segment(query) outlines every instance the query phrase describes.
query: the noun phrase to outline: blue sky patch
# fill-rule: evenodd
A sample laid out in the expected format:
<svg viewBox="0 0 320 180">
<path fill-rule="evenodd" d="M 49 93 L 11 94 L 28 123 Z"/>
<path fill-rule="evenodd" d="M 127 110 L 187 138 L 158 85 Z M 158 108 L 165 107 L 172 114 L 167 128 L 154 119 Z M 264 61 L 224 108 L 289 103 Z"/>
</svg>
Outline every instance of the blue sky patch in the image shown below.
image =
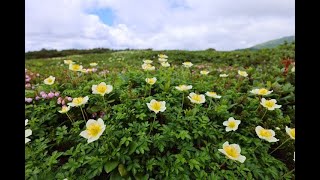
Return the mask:
<svg viewBox="0 0 320 180">
<path fill-rule="evenodd" d="M 94 14 L 98 16 L 99 16 L 99 17 L 103 23 L 108 24 L 106 25 L 111 25 L 113 24 L 114 16 L 114 15 L 111 9 L 107 8 L 103 8 L 105 9 L 96 9 L 89 12 L 90 14 Z"/>
</svg>

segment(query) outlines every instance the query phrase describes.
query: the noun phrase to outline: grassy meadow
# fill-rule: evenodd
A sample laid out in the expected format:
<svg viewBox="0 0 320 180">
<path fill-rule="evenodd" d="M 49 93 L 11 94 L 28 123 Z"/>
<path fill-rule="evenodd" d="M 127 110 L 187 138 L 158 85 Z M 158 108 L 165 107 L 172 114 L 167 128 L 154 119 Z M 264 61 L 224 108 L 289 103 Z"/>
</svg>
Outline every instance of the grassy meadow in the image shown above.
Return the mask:
<svg viewBox="0 0 320 180">
<path fill-rule="evenodd" d="M 294 171 L 295 133 L 295 76 L 294 67 L 295 49 L 294 44 L 286 44 L 273 49 L 264 49 L 256 51 L 245 50 L 225 52 L 211 50 L 199 51 L 165 50 L 167 51 L 136 50 L 76 55 L 45 59 L 31 59 L 25 61 L 25 109 L 26 127 L 25 162 L 25 177 L 32 180 L 51 179 L 85 180 L 92 179 L 211 179 L 295 179 Z"/>
</svg>

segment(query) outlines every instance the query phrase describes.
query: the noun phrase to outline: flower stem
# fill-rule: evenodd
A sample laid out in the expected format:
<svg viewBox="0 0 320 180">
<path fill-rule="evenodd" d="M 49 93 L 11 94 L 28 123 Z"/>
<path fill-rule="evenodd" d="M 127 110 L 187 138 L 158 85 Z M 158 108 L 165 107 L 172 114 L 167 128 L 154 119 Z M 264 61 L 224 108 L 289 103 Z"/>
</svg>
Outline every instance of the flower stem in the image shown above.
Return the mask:
<svg viewBox="0 0 320 180">
<path fill-rule="evenodd" d="M 86 120 L 82 107 L 80 105 L 80 107 L 84 120 Z"/>
<path fill-rule="evenodd" d="M 104 104 L 104 108 L 107 109 L 105 99 L 103 95 L 102 97 Z"/>
<path fill-rule="evenodd" d="M 71 123 L 75 123 L 74 122 L 68 114 L 67 112 L 66 114 L 67 116 L 71 122 Z"/>
<path fill-rule="evenodd" d="M 155 114 L 153 121 L 152 121 L 150 130 L 148 134 L 148 136 L 151 132 L 152 131 L 154 122 L 156 118 L 156 116 Z"/>
<path fill-rule="evenodd" d="M 184 100 L 184 92 L 182 92 L 182 105 L 181 106 L 183 110 Z"/>
<path fill-rule="evenodd" d="M 264 116 L 265 116 L 267 111 L 269 110 L 267 108 L 264 114 L 261 119 L 261 122 L 263 120 Z"/>
<path fill-rule="evenodd" d="M 295 168 L 292 169 L 292 170 L 288 172 L 283 175 L 282 175 L 280 179 L 285 176 L 292 173 L 294 170 L 295 172 Z"/>
<path fill-rule="evenodd" d="M 152 85 L 150 85 L 149 88 L 149 96 L 151 96 L 151 91 Z"/>
<path fill-rule="evenodd" d="M 211 108 L 212 100 L 213 99 L 209 99 L 209 105 L 207 109 L 207 114 Z"/>
<path fill-rule="evenodd" d="M 283 145 L 289 140 L 291 139 L 289 138 L 286 140 L 280 145 L 271 152 L 270 151 L 270 155 L 278 149 Z"/>
</svg>

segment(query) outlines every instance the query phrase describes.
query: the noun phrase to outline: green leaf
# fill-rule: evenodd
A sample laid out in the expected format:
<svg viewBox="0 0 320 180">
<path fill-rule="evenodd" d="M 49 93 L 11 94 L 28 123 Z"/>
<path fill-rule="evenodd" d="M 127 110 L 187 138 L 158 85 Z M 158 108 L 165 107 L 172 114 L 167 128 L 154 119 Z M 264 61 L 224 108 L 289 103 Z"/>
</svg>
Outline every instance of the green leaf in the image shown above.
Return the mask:
<svg viewBox="0 0 320 180">
<path fill-rule="evenodd" d="M 122 164 L 121 164 L 118 166 L 118 170 L 120 174 L 122 177 L 127 175 L 127 171 L 124 165 Z"/>
<path fill-rule="evenodd" d="M 129 155 L 130 155 L 135 152 L 135 151 L 138 146 L 139 145 L 135 142 L 131 142 L 129 148 Z"/>
<path fill-rule="evenodd" d="M 108 161 L 104 166 L 105 171 L 108 173 L 110 172 L 118 166 L 119 162 L 117 161 Z"/>
<path fill-rule="evenodd" d="M 112 172 L 110 176 L 110 180 L 121 180 L 124 179 L 120 176 L 119 172 L 115 171 L 113 172 Z"/>
</svg>

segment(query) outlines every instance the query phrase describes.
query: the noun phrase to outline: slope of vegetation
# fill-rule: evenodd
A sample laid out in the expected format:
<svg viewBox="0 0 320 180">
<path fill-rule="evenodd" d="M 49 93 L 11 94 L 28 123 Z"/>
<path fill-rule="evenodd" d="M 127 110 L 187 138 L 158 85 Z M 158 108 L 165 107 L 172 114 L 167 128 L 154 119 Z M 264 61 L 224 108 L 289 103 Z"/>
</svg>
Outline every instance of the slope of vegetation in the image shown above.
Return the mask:
<svg viewBox="0 0 320 180">
<path fill-rule="evenodd" d="M 31 59 L 26 62 L 25 116 L 26 120 L 25 171 L 26 179 L 85 179 L 243 179 L 294 179 L 294 153 L 295 101 L 294 44 L 286 44 L 273 49 L 234 51 L 230 52 L 206 51 L 154 51 L 150 50 L 132 51 L 122 51 L 68 56 L 52 59 Z M 148 59 L 153 61 L 150 66 L 142 63 Z M 276 104 L 271 102 L 265 103 L 263 99 L 276 100 Z M 183 92 L 180 85 L 189 85 Z M 159 54 L 168 55 L 163 57 L 159 58 Z M 232 123 L 232 119 L 239 120 Z"/>
</svg>

